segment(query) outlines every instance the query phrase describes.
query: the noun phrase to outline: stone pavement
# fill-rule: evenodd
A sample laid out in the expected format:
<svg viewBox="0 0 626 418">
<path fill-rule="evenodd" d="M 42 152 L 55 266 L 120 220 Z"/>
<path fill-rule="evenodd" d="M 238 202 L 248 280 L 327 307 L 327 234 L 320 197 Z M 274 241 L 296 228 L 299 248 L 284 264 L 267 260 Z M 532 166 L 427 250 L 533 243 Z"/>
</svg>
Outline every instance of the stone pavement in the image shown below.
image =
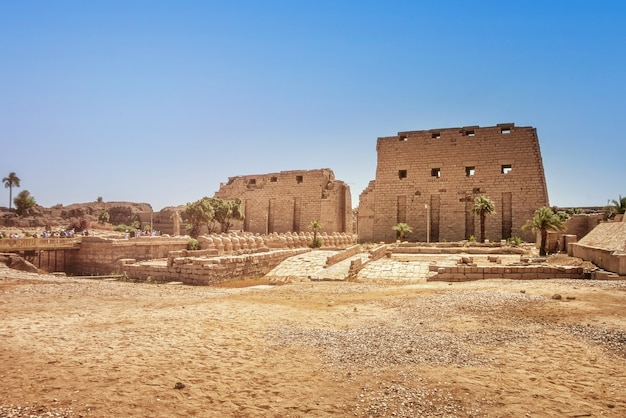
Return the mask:
<svg viewBox="0 0 626 418">
<path fill-rule="evenodd" d="M 288 258 L 268 273 L 267 272 L 266 277 L 279 278 L 307 278 L 313 280 L 346 280 L 351 262 L 351 261 L 360 258 L 364 261 L 368 258 L 368 253 L 361 253 L 326 268 L 325 266 L 327 258 L 340 252 L 337 251 L 323 250 L 316 250 Z"/>
<path fill-rule="evenodd" d="M 457 261 L 463 254 L 395 254 L 390 258 L 384 257 L 378 260 L 367 263 L 357 276 L 357 280 L 363 282 L 386 283 L 424 283 L 429 276 L 435 272 L 429 272 L 429 265 L 434 264 L 441 266 L 455 266 Z M 338 251 L 324 250 L 316 250 L 288 258 L 266 275 L 266 277 L 277 278 L 293 278 L 317 280 L 343 280 L 347 279 L 351 261 L 360 258 L 364 263 L 368 261 L 368 253 L 361 253 L 329 267 L 324 267 L 327 258 L 338 253 Z M 507 264 L 512 262 L 519 261 L 519 255 L 502 255 L 503 263 Z M 489 264 L 486 255 L 473 256 L 473 260 L 480 264 Z"/>
<path fill-rule="evenodd" d="M 437 258 L 437 265 L 454 265 L 458 257 L 436 255 L 432 256 L 409 256 L 403 255 L 399 258 L 383 258 L 376 261 L 367 263 L 357 276 L 357 280 L 367 282 L 386 283 L 412 283 L 425 282 L 429 274 L 429 265 Z M 329 267 L 324 267 L 328 257 L 338 253 L 337 251 L 321 250 L 316 250 L 289 258 L 268 273 L 265 277 L 278 278 L 296 278 L 316 280 L 343 280 L 347 279 L 351 261 L 359 258 L 365 263 L 370 255 L 366 253 L 361 253 Z"/>
</svg>

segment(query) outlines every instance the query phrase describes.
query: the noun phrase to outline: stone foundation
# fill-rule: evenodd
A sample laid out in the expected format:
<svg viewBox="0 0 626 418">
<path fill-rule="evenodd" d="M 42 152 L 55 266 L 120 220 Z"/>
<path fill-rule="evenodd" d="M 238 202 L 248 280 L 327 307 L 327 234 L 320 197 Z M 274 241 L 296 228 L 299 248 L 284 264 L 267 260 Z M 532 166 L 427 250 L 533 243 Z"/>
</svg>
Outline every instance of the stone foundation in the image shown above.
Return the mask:
<svg viewBox="0 0 626 418">
<path fill-rule="evenodd" d="M 530 280 L 563 278 L 570 279 L 584 279 L 584 269 L 581 267 L 562 267 L 540 266 L 502 266 L 486 267 L 464 266 L 457 266 L 455 267 L 440 267 L 436 268 L 437 274 L 428 278 L 428 281 L 440 281 L 455 282 L 479 280 L 496 279 Z"/>
<path fill-rule="evenodd" d="M 312 250 L 308 248 L 297 248 L 295 249 L 284 249 L 245 255 L 232 255 L 212 257 L 202 256 L 185 256 L 169 258 L 167 262 L 164 261 L 160 264 L 152 263 L 132 263 L 133 260 L 124 260 L 120 265 L 120 269 L 131 279 L 149 280 L 160 282 L 168 282 L 175 281 L 190 285 L 213 285 L 249 277 L 262 277 L 287 258 Z"/>
</svg>

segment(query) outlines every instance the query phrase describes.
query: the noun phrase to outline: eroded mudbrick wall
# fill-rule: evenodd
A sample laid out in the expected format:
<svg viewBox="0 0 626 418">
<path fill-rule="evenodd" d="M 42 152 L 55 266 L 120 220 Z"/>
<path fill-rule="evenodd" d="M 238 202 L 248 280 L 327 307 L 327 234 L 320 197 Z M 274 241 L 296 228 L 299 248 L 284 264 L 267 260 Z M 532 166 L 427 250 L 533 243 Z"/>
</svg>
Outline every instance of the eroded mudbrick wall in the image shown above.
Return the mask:
<svg viewBox="0 0 626 418">
<path fill-rule="evenodd" d="M 230 177 L 227 184 L 221 184 L 219 191 L 214 196 L 228 201 L 237 198 L 242 200 L 242 209 L 245 217 L 244 221 L 236 222 L 233 228 L 260 234 L 294 232 L 305 232 L 312 220 L 319 220 L 325 232 L 351 232 L 352 218 L 351 196 L 349 186 L 342 181 L 336 180 L 333 171 L 329 169 L 285 171 L 276 173 Z"/>
<path fill-rule="evenodd" d="M 487 216 L 485 238 L 494 241 L 518 236 L 527 241 L 534 241 L 534 235 L 529 231 L 522 231 L 521 227 L 539 207 L 549 205 L 543 166 L 536 129 L 532 127 L 516 127 L 512 122 L 490 127 L 469 127 L 400 132 L 396 136 L 377 138 L 377 164 L 376 177 L 360 195 L 358 230 L 360 242 L 394 241 L 397 233 L 391 228 L 399 222 L 406 222 L 414 231 L 405 237 L 412 241 L 426 241 L 428 233 L 431 241 L 456 241 L 480 236 L 480 218 L 472 213 L 474 199 L 481 194 L 489 198 L 495 203 L 495 213 Z"/>
</svg>

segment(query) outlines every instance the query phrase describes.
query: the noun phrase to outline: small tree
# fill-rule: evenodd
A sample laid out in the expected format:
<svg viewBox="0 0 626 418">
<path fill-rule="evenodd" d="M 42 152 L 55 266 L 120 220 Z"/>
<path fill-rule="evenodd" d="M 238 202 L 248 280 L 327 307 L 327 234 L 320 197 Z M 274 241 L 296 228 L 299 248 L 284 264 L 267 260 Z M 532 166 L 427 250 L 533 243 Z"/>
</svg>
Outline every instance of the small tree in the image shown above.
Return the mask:
<svg viewBox="0 0 626 418">
<path fill-rule="evenodd" d="M 611 202 L 612 204 L 611 208 L 611 212 L 614 214 L 622 214 L 626 213 L 626 197 L 622 197 L 620 194 L 618 200 L 613 199 Z"/>
<path fill-rule="evenodd" d="M 556 231 L 565 229 L 564 221 L 548 207 L 541 207 L 535 211 L 533 218 L 528 220 L 522 227 L 522 231 L 530 228 L 535 234 L 539 230 L 541 234 L 540 247 L 540 255 L 543 256 L 547 255 L 547 238 L 548 230 L 552 230 Z"/>
<path fill-rule="evenodd" d="M 103 209 L 98 216 L 98 223 L 103 224 L 108 223 L 110 220 L 110 215 L 106 209 Z"/>
<path fill-rule="evenodd" d="M 237 198 L 231 201 L 225 201 L 218 198 L 214 198 L 210 200 L 214 211 L 214 218 L 221 226 L 221 231 L 227 233 L 232 226 L 232 220 L 243 220 L 244 218 L 241 207 L 241 200 Z"/>
<path fill-rule="evenodd" d="M 9 188 L 9 194 L 10 192 L 9 201 L 9 211 L 11 210 L 12 206 L 12 188 L 15 187 L 20 187 L 20 182 L 21 180 L 17 176 L 15 172 L 11 172 L 8 176 L 3 178 L 2 181 L 5 185 L 5 188 Z"/>
<path fill-rule="evenodd" d="M 214 219 L 214 211 L 212 206 L 208 197 L 203 197 L 203 198 L 191 203 L 187 203 L 187 206 L 184 212 L 184 216 L 187 222 L 187 229 L 191 237 L 196 238 L 199 236 L 203 226 L 207 226 L 210 234 L 212 232 L 210 226 Z"/>
<path fill-rule="evenodd" d="M 309 231 L 310 229 L 313 233 L 313 240 L 310 244 L 311 248 L 317 248 L 321 247 L 322 244 L 321 239 L 318 238 L 318 232 L 322 230 L 323 229 L 323 225 L 321 224 L 319 220 L 312 220 L 308 227 Z"/>
<path fill-rule="evenodd" d="M 405 234 L 413 232 L 413 229 L 408 224 L 400 222 L 391 228 L 395 231 L 396 231 L 397 238 L 401 241 L 403 241 L 405 236 Z"/>
<path fill-rule="evenodd" d="M 34 197 L 29 194 L 31 193 L 27 190 L 24 190 L 18 194 L 14 200 L 15 205 L 17 214 L 21 216 L 26 214 L 27 210 L 31 208 L 36 206 L 36 202 Z"/>
<path fill-rule="evenodd" d="M 495 212 L 495 208 L 494 204 L 491 199 L 483 195 L 476 197 L 474 204 L 473 211 L 475 214 L 479 215 L 480 219 L 480 242 L 485 242 L 485 227 L 486 215 L 491 214 Z"/>
</svg>

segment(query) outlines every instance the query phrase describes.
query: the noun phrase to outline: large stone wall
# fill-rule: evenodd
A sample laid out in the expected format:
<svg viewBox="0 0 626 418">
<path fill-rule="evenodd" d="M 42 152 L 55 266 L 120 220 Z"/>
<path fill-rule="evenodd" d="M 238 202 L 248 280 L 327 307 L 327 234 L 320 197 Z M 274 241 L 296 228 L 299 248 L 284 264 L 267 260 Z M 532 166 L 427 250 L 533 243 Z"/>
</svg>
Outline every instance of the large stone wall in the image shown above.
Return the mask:
<svg viewBox="0 0 626 418">
<path fill-rule="evenodd" d="M 214 196 L 226 200 L 241 199 L 245 220 L 235 223 L 233 228 L 260 234 L 295 232 L 304 232 L 312 220 L 320 220 L 325 232 L 352 232 L 352 210 L 350 190 L 348 184 L 335 179 L 333 171 L 329 169 L 285 171 L 276 173 L 230 177 L 228 183 L 222 184 Z"/>
<path fill-rule="evenodd" d="M 468 127 L 399 132 L 397 136 L 378 138 L 377 145 L 378 156 L 376 177 L 361 194 L 358 219 L 358 233 L 360 242 L 395 242 L 396 234 L 391 227 L 400 222 L 406 222 L 414 231 L 405 237 L 412 241 L 426 241 L 428 233 L 431 241 L 455 241 L 467 239 L 472 235 L 478 237 L 480 233 L 480 221 L 472 212 L 474 200 L 478 195 L 485 195 L 495 203 L 495 213 L 486 217 L 486 238 L 494 242 L 516 236 L 532 242 L 535 236 L 529 231 L 522 231 L 521 227 L 533 214 L 536 209 L 549 204 L 543 166 L 536 129 L 531 127 L 517 127 L 510 123 L 489 127 Z"/>
</svg>

